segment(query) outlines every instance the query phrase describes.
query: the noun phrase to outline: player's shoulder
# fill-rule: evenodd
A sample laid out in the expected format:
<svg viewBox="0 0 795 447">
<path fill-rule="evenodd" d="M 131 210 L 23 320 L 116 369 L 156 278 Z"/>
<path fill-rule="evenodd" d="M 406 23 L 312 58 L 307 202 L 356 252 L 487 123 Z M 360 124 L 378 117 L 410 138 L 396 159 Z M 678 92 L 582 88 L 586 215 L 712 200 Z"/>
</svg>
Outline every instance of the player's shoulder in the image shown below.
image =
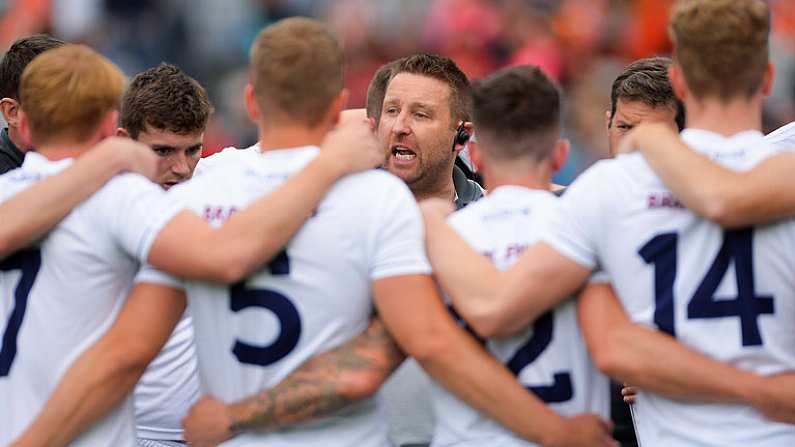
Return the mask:
<svg viewBox="0 0 795 447">
<path fill-rule="evenodd" d="M 259 144 L 255 144 L 245 148 L 227 147 L 209 156 L 200 159 L 196 167 L 195 174 L 193 175 L 199 176 L 204 175 L 219 166 L 222 166 L 231 161 L 249 158 L 259 153 Z"/>
<path fill-rule="evenodd" d="M 777 149 L 787 151 L 795 151 L 795 121 L 794 121 L 777 129 L 765 136 L 765 140 L 776 147 Z"/>
<path fill-rule="evenodd" d="M 337 191 L 342 192 L 359 194 L 363 197 L 377 196 L 387 198 L 384 194 L 394 193 L 404 195 L 412 196 L 408 186 L 399 178 L 385 170 L 381 169 L 370 170 L 346 176 L 339 180 L 335 186 L 333 192 Z"/>
</svg>

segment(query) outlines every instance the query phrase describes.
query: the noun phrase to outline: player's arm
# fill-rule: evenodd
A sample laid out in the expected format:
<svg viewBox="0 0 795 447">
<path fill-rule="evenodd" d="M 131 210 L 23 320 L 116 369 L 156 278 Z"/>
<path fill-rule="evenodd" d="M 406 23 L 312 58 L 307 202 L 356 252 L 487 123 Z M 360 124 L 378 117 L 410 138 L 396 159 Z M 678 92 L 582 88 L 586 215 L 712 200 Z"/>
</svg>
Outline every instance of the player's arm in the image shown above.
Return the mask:
<svg viewBox="0 0 795 447">
<path fill-rule="evenodd" d="M 404 356 L 390 336 L 380 319 L 374 318 L 364 332 L 344 345 L 325 353 L 315 356 L 292 373 L 275 387 L 236 403 L 226 404 L 205 395 L 193 408 L 183 421 L 186 441 L 192 445 L 215 445 L 241 433 L 276 431 L 297 423 L 328 415 L 356 401 L 373 396 L 385 380 L 404 361 Z"/>
<path fill-rule="evenodd" d="M 632 322 L 625 313 L 611 285 L 607 283 L 589 284 L 580 295 L 578 303 L 578 318 L 589 350 L 598 368 L 618 381 L 626 382 L 638 387 L 679 399 L 712 402 L 742 403 L 757 406 L 760 411 L 770 413 L 770 408 L 778 408 L 778 418 L 787 418 L 791 421 L 795 420 L 795 391 L 781 392 L 783 383 L 789 382 L 791 390 L 795 390 L 795 374 L 788 377 L 782 376 L 770 381 L 750 372 L 740 370 L 696 352 L 679 343 L 671 336 Z"/>
<path fill-rule="evenodd" d="M 514 376 L 483 349 L 474 339 L 455 323 L 436 292 L 436 286 L 429 275 L 405 275 L 375 280 L 373 290 L 375 303 L 385 324 L 404 352 L 415 358 L 432 378 L 475 408 L 488 414 L 503 425 L 527 440 L 548 446 L 565 445 L 611 446 L 615 444 L 609 436 L 606 425 L 595 416 L 588 415 L 565 419 L 550 409 L 518 383 Z"/>
<path fill-rule="evenodd" d="M 12 446 L 16 447 L 43 446 L 50 447 L 66 445 L 118 404 L 133 388 L 148 365 L 160 351 L 174 329 L 185 309 L 185 296 L 183 290 L 154 284 L 139 284 L 133 290 L 114 324 L 104 336 L 78 358 L 63 377 L 47 403 L 34 421 Z"/>
<path fill-rule="evenodd" d="M 175 216 L 158 234 L 149 252 L 147 261 L 159 269 L 184 278 L 232 283 L 241 279 L 278 253 L 312 213 L 325 194 L 340 177 L 351 173 L 373 168 L 383 161 L 383 152 L 366 122 L 349 122 L 329 134 L 319 155 L 300 172 L 286 181 L 273 192 L 255 201 L 244 210 L 234 214 L 222 227 L 214 229 L 193 213 L 184 211 Z"/>
<path fill-rule="evenodd" d="M 56 225 L 77 206 L 103 186 L 109 179 L 122 172 L 136 172 L 151 178 L 156 174 L 158 159 L 149 147 L 125 138 L 114 137 L 103 140 L 97 146 L 80 157 L 69 167 L 62 172 L 38 183 L 11 198 L 0 206 L 0 222 L 4 222 L 0 229 L 0 260 L 42 236 Z"/>
<path fill-rule="evenodd" d="M 426 201 L 421 204 L 426 230 L 426 248 L 437 279 L 454 304 L 457 310 L 478 334 L 484 337 L 503 336 L 511 335 L 526 327 L 530 322 L 574 293 L 588 277 L 590 270 L 573 261 L 545 243 L 539 243 L 530 247 L 511 268 L 505 271 L 498 271 L 489 260 L 475 252 L 458 233 L 445 222 L 447 204 Z"/>
<path fill-rule="evenodd" d="M 704 155 L 692 150 L 682 142 L 678 135 L 664 125 L 649 123 L 640 125 L 626 136 L 627 141 L 621 143 L 624 152 L 637 148 L 642 153 L 650 165 L 676 196 L 690 209 L 708 219 L 730 228 L 767 222 L 795 214 L 795 191 L 793 187 L 792 173 L 795 168 L 795 153 L 783 153 L 766 159 L 749 171 L 741 172 L 729 170 L 714 162 Z"/>
</svg>

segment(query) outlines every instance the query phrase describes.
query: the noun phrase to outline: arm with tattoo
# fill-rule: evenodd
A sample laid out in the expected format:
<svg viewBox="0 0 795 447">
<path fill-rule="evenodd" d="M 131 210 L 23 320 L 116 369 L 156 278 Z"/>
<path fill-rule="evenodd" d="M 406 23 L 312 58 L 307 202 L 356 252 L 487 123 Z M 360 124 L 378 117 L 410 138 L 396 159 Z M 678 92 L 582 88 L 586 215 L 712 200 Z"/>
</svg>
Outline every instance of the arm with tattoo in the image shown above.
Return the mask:
<svg viewBox="0 0 795 447">
<path fill-rule="evenodd" d="M 380 320 L 375 317 L 364 332 L 343 346 L 310 359 L 275 387 L 239 402 L 227 405 L 206 396 L 193 407 L 184 421 L 186 441 L 194 445 L 213 445 L 245 432 L 258 431 L 276 431 L 300 422 L 328 415 L 354 402 L 374 395 L 386 379 L 402 362 L 405 357 L 393 340 Z"/>
</svg>

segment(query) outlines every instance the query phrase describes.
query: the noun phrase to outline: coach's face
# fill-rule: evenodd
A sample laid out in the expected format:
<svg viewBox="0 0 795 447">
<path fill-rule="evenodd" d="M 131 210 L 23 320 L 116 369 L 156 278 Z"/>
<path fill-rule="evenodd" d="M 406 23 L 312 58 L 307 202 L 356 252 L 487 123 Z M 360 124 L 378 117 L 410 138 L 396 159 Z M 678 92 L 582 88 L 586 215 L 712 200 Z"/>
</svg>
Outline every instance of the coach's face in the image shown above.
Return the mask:
<svg viewBox="0 0 795 447">
<path fill-rule="evenodd" d="M 387 87 L 378 128 L 379 139 L 385 146 L 385 166 L 390 172 L 404 180 L 415 193 L 439 182 L 443 178 L 450 180 L 455 154 L 451 149 L 456 126 L 452 122 L 450 107 L 450 87 L 443 82 L 426 76 L 408 73 L 400 73 L 393 78 Z"/>
<path fill-rule="evenodd" d="M 156 182 L 164 188 L 168 189 L 177 184 L 190 179 L 197 164 L 201 157 L 203 145 L 203 132 L 192 134 L 180 134 L 169 130 L 157 129 L 147 126 L 145 130 L 140 132 L 136 140 L 151 147 L 154 152 L 161 158 Z"/>
<path fill-rule="evenodd" d="M 676 116 L 675 108 L 664 105 L 656 106 L 652 106 L 640 100 L 629 100 L 619 99 L 616 104 L 615 116 L 610 117 L 610 111 L 607 111 L 607 129 L 609 144 L 610 155 L 615 156 L 622 138 L 637 125 L 643 122 L 656 122 L 665 124 L 671 127 L 673 131 L 678 133 L 678 128 L 675 120 Z"/>
</svg>

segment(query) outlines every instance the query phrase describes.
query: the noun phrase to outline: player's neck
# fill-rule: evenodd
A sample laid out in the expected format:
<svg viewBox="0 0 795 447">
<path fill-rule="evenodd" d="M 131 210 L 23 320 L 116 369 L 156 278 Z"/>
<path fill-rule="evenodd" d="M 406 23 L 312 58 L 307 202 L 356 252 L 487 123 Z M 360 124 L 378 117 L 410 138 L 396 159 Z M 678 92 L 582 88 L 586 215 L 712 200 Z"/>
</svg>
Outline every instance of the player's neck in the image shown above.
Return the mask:
<svg viewBox="0 0 795 447">
<path fill-rule="evenodd" d="M 304 125 L 289 125 L 267 126 L 260 126 L 260 138 L 259 143 L 261 151 L 295 148 L 309 146 L 320 146 L 329 129 L 325 126 L 317 126 L 313 128 L 308 128 Z"/>
<path fill-rule="evenodd" d="M 79 143 L 71 142 L 56 142 L 43 144 L 36 148 L 36 152 L 37 152 L 46 158 L 51 161 L 56 161 L 68 158 L 76 158 L 92 148 L 98 141 L 90 141 L 88 142 Z"/>
<path fill-rule="evenodd" d="M 762 130 L 762 95 L 749 98 L 740 97 L 726 102 L 716 99 L 706 99 L 698 101 L 689 101 L 685 102 L 686 114 L 686 127 L 708 130 L 726 136 L 731 136 L 743 131 L 752 130 Z"/>
<path fill-rule="evenodd" d="M 552 173 L 547 163 L 523 163 L 515 160 L 512 164 L 496 165 L 492 166 L 484 165 L 481 174 L 483 176 L 485 188 L 489 191 L 496 189 L 503 186 L 518 186 L 530 189 L 546 190 L 550 190 Z"/>
</svg>

